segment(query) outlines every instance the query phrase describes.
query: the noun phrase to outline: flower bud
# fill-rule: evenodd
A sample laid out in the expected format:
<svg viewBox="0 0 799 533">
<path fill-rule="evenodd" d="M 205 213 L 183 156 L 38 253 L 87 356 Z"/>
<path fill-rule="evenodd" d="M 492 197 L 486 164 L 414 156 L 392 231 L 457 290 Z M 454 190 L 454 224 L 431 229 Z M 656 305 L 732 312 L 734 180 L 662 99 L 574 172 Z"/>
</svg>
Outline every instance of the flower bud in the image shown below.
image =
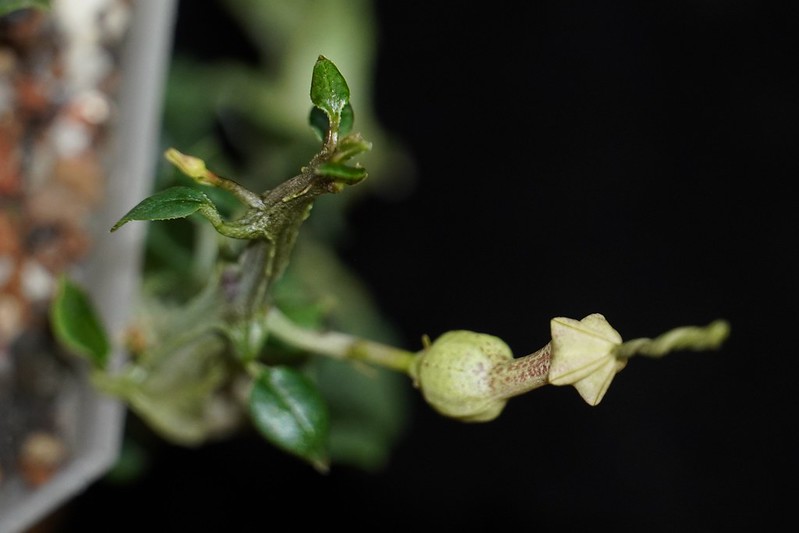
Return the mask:
<svg viewBox="0 0 799 533">
<path fill-rule="evenodd" d="M 595 313 L 578 320 L 560 317 L 551 320 L 552 350 L 548 382 L 554 385 L 573 385 L 581 396 L 588 404 L 595 406 L 601 401 L 614 377 L 625 367 L 630 357 L 637 355 L 660 357 L 677 350 L 705 350 L 718 348 L 729 334 L 729 324 L 723 320 L 717 320 L 705 327 L 687 326 L 673 329 L 653 339 L 641 338 L 623 342 L 621 336 L 607 321 L 603 315 Z"/>
<path fill-rule="evenodd" d="M 499 416 L 508 399 L 494 390 L 490 373 L 495 367 L 507 363 L 513 359 L 512 352 L 506 343 L 497 337 L 465 330 L 449 331 L 440 336 L 417 357 L 410 371 L 410 375 L 428 403 L 441 414 L 469 422 L 489 421 Z"/>
<path fill-rule="evenodd" d="M 602 400 L 614 376 L 624 368 L 627 362 L 626 358 L 617 358 L 616 350 L 622 343 L 622 337 L 607 321 L 603 315 L 595 313 L 585 317 L 580 321 L 563 317 L 554 318 L 551 322 L 552 348 L 551 368 L 549 374 L 549 382 L 554 385 L 573 385 L 584 400 L 592 406 L 596 405 Z"/>
<path fill-rule="evenodd" d="M 182 172 L 188 176 L 195 179 L 204 179 L 208 173 L 205 162 L 203 160 L 196 157 L 184 154 L 173 148 L 168 148 L 164 154 L 167 160 L 178 168 Z"/>
</svg>

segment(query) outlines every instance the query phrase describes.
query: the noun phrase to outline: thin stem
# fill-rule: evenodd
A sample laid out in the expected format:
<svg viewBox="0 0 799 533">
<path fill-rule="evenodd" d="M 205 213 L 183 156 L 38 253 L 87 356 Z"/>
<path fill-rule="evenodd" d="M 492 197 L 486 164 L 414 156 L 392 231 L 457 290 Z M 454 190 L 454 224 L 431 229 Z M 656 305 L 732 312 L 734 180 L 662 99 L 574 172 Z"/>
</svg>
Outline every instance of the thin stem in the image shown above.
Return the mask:
<svg viewBox="0 0 799 533">
<path fill-rule="evenodd" d="M 257 194 L 247 189 L 235 181 L 220 176 L 208 170 L 203 176 L 203 180 L 197 180 L 203 183 L 214 186 L 232 193 L 236 198 L 244 204 L 252 208 L 261 209 L 264 205 L 261 197 Z"/>
<path fill-rule="evenodd" d="M 198 212 L 208 220 L 219 234 L 229 237 L 239 239 L 252 239 L 257 235 L 256 230 L 248 225 L 237 222 L 228 222 L 224 220 L 214 206 L 210 204 L 202 204 L 199 209 Z"/>
<path fill-rule="evenodd" d="M 384 367 L 399 372 L 407 373 L 417 354 L 408 351 L 334 331 L 321 332 L 311 330 L 298 326 L 277 309 L 273 307 L 269 311 L 266 318 L 266 325 L 270 332 L 281 340 L 294 346 L 322 355 L 344 360 L 357 360 Z"/>
<path fill-rule="evenodd" d="M 668 331 L 653 339 L 647 338 L 640 338 L 627 341 L 618 346 L 616 350 L 616 356 L 622 358 L 628 358 L 634 355 L 639 355 L 656 358 L 677 350 L 702 350 L 717 349 L 728 336 L 730 331 L 729 323 L 724 320 L 716 320 L 704 327 L 688 326 L 676 328 Z"/>
<path fill-rule="evenodd" d="M 537 351 L 529 355 L 513 359 L 507 363 L 495 367 L 490 371 L 489 384 L 491 390 L 497 392 L 501 398 L 510 398 L 530 391 L 548 383 L 548 376 L 551 359 L 551 342 Z"/>
<path fill-rule="evenodd" d="M 186 175 L 199 183 L 214 186 L 226 190 L 234 195 L 240 201 L 249 207 L 259 209 L 263 208 L 263 202 L 260 196 L 250 191 L 236 182 L 232 180 L 219 176 L 207 169 L 204 160 L 184 154 L 173 148 L 169 148 L 165 153 L 166 159 L 176 166 Z"/>
</svg>

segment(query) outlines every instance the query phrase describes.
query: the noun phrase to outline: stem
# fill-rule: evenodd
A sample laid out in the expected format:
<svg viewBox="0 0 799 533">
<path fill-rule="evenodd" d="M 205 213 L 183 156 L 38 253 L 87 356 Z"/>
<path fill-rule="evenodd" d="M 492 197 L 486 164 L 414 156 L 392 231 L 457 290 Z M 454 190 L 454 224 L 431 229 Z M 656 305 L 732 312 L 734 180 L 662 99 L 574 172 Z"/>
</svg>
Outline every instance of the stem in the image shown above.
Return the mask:
<svg viewBox="0 0 799 533">
<path fill-rule="evenodd" d="M 362 361 L 396 371 L 407 373 L 416 357 L 415 353 L 379 343 L 352 336 L 348 334 L 333 331 L 323 332 L 314 331 L 298 326 L 277 309 L 273 307 L 269 311 L 266 318 L 266 324 L 269 331 L 281 340 L 297 347 L 319 354 L 342 360 L 353 360 Z"/>
<path fill-rule="evenodd" d="M 250 226 L 239 222 L 228 222 L 224 220 L 213 205 L 204 204 L 200 206 L 198 212 L 208 220 L 219 234 L 232 238 L 239 239 L 250 239 L 254 238 L 255 232 Z"/>
<path fill-rule="evenodd" d="M 548 376 L 551 359 L 551 342 L 535 352 L 523 357 L 516 358 L 509 362 L 495 367 L 490 371 L 489 382 L 490 389 L 499 393 L 499 397 L 507 399 L 530 391 L 548 383 Z"/>
<path fill-rule="evenodd" d="M 203 175 L 203 179 L 198 179 L 199 182 L 225 190 L 231 193 L 241 202 L 251 208 L 262 209 L 264 205 L 263 201 L 259 195 L 247 189 L 233 180 L 219 176 L 209 170 Z"/>
<path fill-rule="evenodd" d="M 267 274 L 271 264 L 271 257 L 274 249 L 270 242 L 263 239 L 259 239 L 250 242 L 240 258 L 239 269 L 239 286 L 232 306 L 235 314 L 241 317 L 253 317 L 258 309 L 265 308 L 266 295 L 271 277 Z"/>
<path fill-rule="evenodd" d="M 173 148 L 169 148 L 165 153 L 166 159 L 176 166 L 185 174 L 192 179 L 201 184 L 214 186 L 226 190 L 234 195 L 241 202 L 252 208 L 259 209 L 263 209 L 263 202 L 260 196 L 250 191 L 236 182 L 232 180 L 219 176 L 207 169 L 204 160 L 184 154 Z"/>
</svg>

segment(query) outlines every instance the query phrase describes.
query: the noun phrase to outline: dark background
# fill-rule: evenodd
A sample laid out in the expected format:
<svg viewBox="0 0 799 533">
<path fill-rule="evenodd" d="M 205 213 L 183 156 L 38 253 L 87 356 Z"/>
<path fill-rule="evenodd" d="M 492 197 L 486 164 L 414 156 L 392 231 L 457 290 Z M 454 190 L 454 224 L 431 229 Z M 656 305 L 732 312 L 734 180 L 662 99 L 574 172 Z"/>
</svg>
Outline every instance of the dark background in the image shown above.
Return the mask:
<svg viewBox="0 0 799 533">
<path fill-rule="evenodd" d="M 725 318 L 732 324 L 732 336 L 718 353 L 675 353 L 663 360 L 634 359 L 616 379 L 599 407 L 587 406 L 572 388 L 548 387 L 511 401 L 502 416 L 490 424 L 466 425 L 440 417 L 414 396 L 413 417 L 385 472 L 371 475 L 341 466 L 324 477 L 252 438 L 192 450 L 164 447 L 140 482 L 123 487 L 100 481 L 72 502 L 61 518 L 62 531 L 108 530 L 259 531 L 331 526 L 359 529 L 441 528 L 445 531 L 505 530 L 564 531 L 598 527 L 626 531 L 714 531 L 760 526 L 773 519 L 791 519 L 797 499 L 795 251 L 797 219 L 792 192 L 797 175 L 797 10 L 795 4 L 696 0 L 651 2 L 543 2 L 515 3 L 377 2 L 380 42 L 374 94 L 382 124 L 406 142 L 418 170 L 413 191 L 395 200 L 377 197 L 354 208 L 342 256 L 365 280 L 410 347 L 422 336 L 461 328 L 489 332 L 505 339 L 517 354 L 529 353 L 547 342 L 549 319 L 601 312 L 625 338 L 652 336 L 674 327 Z M 199 38 L 198 22 L 225 24 L 213 2 L 192 2 L 192 13 L 179 10 L 175 49 L 200 53 L 234 52 L 236 40 Z M 284 517 L 292 527 L 275 526 Z"/>
</svg>

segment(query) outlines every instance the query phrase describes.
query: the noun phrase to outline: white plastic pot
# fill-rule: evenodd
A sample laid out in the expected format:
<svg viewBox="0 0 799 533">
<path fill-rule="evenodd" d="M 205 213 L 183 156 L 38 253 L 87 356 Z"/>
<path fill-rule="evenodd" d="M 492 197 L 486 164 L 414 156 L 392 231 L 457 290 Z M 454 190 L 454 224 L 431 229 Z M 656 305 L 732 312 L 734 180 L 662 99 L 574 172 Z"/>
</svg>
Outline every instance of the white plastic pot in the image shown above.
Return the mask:
<svg viewBox="0 0 799 533">
<path fill-rule="evenodd" d="M 157 162 L 163 88 L 171 47 L 177 0 L 132 0 L 121 64 L 122 82 L 115 101 L 118 112 L 111 127 L 112 137 L 107 144 L 105 194 L 90 229 L 92 244 L 87 260 L 75 266 L 69 274 L 87 288 L 114 343 L 114 361 L 117 365 L 125 359 L 121 339 L 139 288 L 141 252 L 145 228 L 143 224 L 112 235 L 108 230 L 120 215 L 130 208 L 131 202 L 149 194 Z M 122 403 L 96 392 L 88 381 L 86 372 L 79 370 L 58 392 L 56 409 L 62 423 L 68 458 L 48 481 L 34 488 L 10 472 L 5 472 L 0 488 L 0 533 L 17 533 L 27 530 L 107 472 L 117 461 L 123 432 L 125 410 Z M 84 9 L 105 0 L 55 0 L 51 16 L 73 16 L 78 8 Z M 11 416 L 23 421 L 27 413 L 0 409 L 0 416 Z M 0 437 L 9 441 L 21 436 L 7 434 Z M 7 432 L 14 433 L 13 425 L 3 424 Z"/>
</svg>

